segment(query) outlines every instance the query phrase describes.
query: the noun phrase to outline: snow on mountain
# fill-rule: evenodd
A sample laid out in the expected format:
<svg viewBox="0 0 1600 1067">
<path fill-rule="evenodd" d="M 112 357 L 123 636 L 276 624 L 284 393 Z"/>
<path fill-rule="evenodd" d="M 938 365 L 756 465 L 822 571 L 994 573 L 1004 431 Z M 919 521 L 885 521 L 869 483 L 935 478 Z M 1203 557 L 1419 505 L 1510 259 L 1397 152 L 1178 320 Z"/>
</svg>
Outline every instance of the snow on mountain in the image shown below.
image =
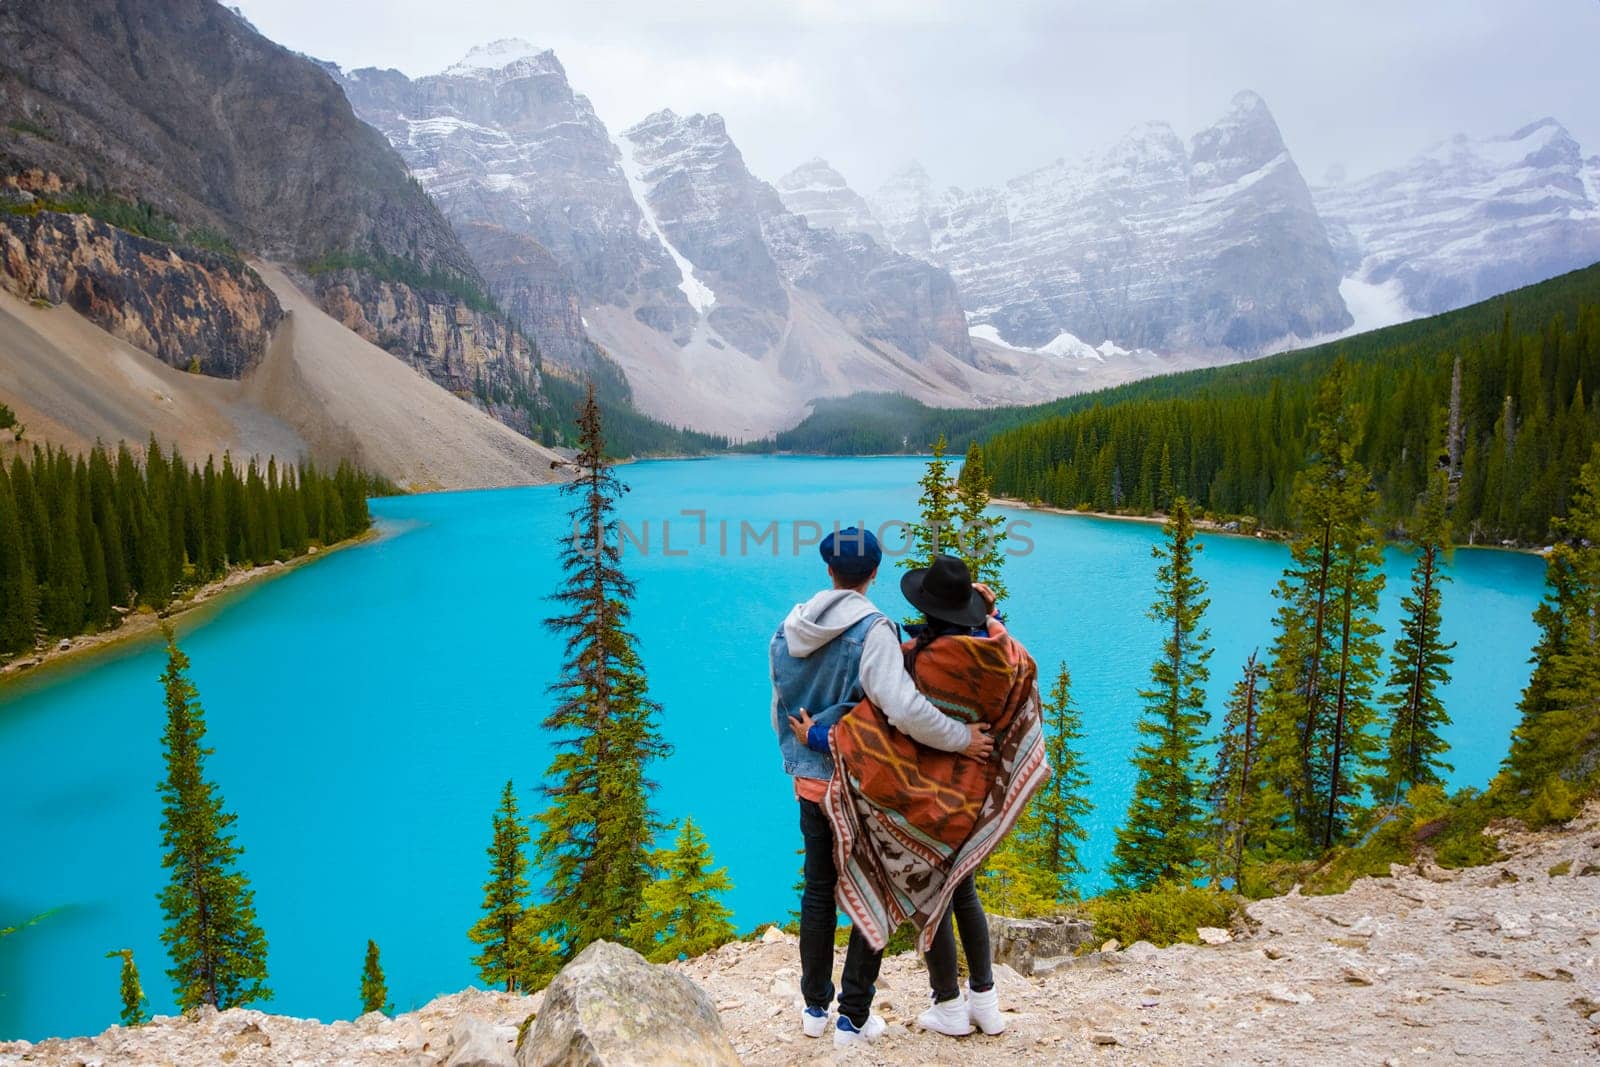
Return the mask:
<svg viewBox="0 0 1600 1067">
<path fill-rule="evenodd" d="M 889 240 L 865 199 L 847 185 L 845 178 L 819 157 L 800 165 L 775 184 L 785 206 L 792 212 L 805 218 L 812 226 L 844 233 L 857 233 L 868 237 L 881 246 L 889 247 Z"/>
<path fill-rule="evenodd" d="M 1505 136 L 1474 140 L 1461 135 L 1434 146 L 1406 164 L 1359 181 L 1316 189 L 1315 200 L 1333 232 L 1341 233 L 1341 255 L 1352 275 L 1363 283 L 1392 287 L 1417 314 L 1434 314 L 1600 261 L 1600 160 L 1583 158 L 1578 143 L 1561 124 L 1547 117 Z"/>
<path fill-rule="evenodd" d="M 975 339 L 1006 348 L 1011 350 L 1079 360 L 1088 359 L 1104 363 L 1109 359 L 1134 355 L 1132 351 L 1123 348 L 1108 340 L 1097 346 L 1092 346 L 1071 334 L 1064 331 L 1043 346 L 1030 349 L 1008 344 L 993 325 L 984 324 L 970 328 L 971 336 Z M 1144 349 L 1142 354 L 1152 356 L 1156 354 Z"/>
<path fill-rule="evenodd" d="M 1093 345 L 1106 340 L 1136 348 L 1259 351 L 1286 334 L 1311 335 L 1342 329 L 1351 320 L 1339 293 L 1337 261 L 1307 189 L 1263 100 L 1252 92 L 1241 92 L 1218 123 L 1198 133 L 1187 148 L 1170 126 L 1158 122 L 1139 125 L 1107 149 L 1077 161 L 1060 160 L 995 188 L 935 194 L 924 170 L 915 165 L 896 175 L 870 199 L 872 209 L 897 248 L 947 266 L 962 289 L 965 306 L 975 322 L 992 326 L 1005 343 L 1037 352 L 1065 333 Z"/>
<path fill-rule="evenodd" d="M 344 91 L 360 116 L 385 134 L 456 227 L 495 227 L 538 243 L 564 270 L 573 304 L 623 306 L 658 329 L 686 341 L 696 317 L 680 269 L 634 197 L 617 148 L 586 96 L 574 92 L 555 53 L 513 40 L 480 47 L 442 74 L 411 80 L 397 71 L 366 69 L 343 76 Z M 564 337 L 550 329 L 534 332 L 546 354 L 561 358 L 582 348 L 581 325 L 564 316 L 580 333 Z M 501 286 L 515 286 L 521 256 L 501 262 L 479 263 L 504 301 L 517 297 Z M 486 247 L 509 251 L 511 244 L 499 240 Z"/>
<path fill-rule="evenodd" d="M 705 314 L 716 302 L 715 293 L 696 275 L 692 264 L 662 232 L 654 210 L 650 204 L 642 170 L 634 155 L 631 142 L 625 138 L 620 143 L 623 170 L 633 196 L 650 231 L 671 255 L 681 274 L 680 288 L 698 313 Z"/>
<path fill-rule="evenodd" d="M 487 77 L 518 60 L 538 58 L 544 51 L 520 38 L 506 38 L 472 48 L 463 59 L 443 70 L 440 76 L 449 77 Z"/>
</svg>

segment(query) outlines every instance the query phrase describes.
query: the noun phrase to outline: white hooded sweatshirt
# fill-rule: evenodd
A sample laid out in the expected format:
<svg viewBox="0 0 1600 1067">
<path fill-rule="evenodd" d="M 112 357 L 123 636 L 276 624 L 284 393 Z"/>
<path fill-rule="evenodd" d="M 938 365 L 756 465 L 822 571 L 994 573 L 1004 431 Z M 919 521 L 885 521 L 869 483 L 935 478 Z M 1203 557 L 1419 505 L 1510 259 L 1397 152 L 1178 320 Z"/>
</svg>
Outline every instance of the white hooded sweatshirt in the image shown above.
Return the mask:
<svg viewBox="0 0 1600 1067">
<path fill-rule="evenodd" d="M 859 672 L 863 692 L 893 726 L 918 742 L 943 751 L 958 752 L 966 749 L 972 739 L 966 725 L 942 712 L 917 690 L 904 665 L 902 651 L 893 625 L 886 616 L 870 627 L 863 643 Z M 880 612 L 867 597 L 853 590 L 831 589 L 819 592 L 808 601 L 793 608 L 783 623 L 789 653 L 798 658 L 806 658 L 867 616 Z M 788 723 L 779 723 L 776 692 L 773 705 L 774 727 L 788 730 Z"/>
</svg>

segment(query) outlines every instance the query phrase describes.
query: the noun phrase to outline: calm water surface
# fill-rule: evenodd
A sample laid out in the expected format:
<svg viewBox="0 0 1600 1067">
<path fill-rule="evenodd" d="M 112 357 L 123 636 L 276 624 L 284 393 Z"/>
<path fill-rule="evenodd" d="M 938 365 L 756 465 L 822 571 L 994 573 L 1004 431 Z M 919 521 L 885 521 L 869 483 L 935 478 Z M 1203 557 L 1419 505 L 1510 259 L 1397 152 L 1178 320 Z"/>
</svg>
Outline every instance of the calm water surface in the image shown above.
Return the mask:
<svg viewBox="0 0 1600 1067">
<path fill-rule="evenodd" d="M 530 810 L 551 751 L 539 729 L 559 650 L 541 626 L 558 575 L 554 548 L 567 523 L 553 488 L 400 497 L 373 503 L 388 538 L 328 558 L 236 596 L 221 610 L 180 628 L 216 750 L 207 767 L 234 812 L 270 948 L 271 1010 L 328 1019 L 354 1016 L 365 940 L 377 940 L 398 1011 L 474 982 L 466 930 L 478 916 L 491 811 L 508 776 Z M 673 756 L 655 770 L 663 815 L 696 817 L 737 886 L 730 899 L 741 928 L 787 917 L 798 865 L 797 811 L 769 727 L 766 643 L 786 610 L 826 580 L 812 548 L 792 556 L 789 525 L 776 558 L 769 542 L 740 556 L 738 523 L 910 518 L 918 459 L 722 458 L 629 465 L 624 514 L 637 532 L 649 521 L 649 555 L 630 549 L 628 567 L 639 583 L 635 623 Z M 46 920 L 0 942 L 0 1039 L 98 1032 L 117 1018 L 117 965 L 105 952 L 132 946 L 155 1012 L 171 1011 L 159 909 L 160 647 L 145 641 L 0 692 L 0 927 L 48 910 Z M 1008 564 L 1010 624 L 1049 675 L 1065 659 L 1084 715 L 1095 804 L 1087 859 L 1099 872 L 1130 793 L 1136 695 L 1160 640 L 1143 613 L 1152 596 L 1154 525 L 1026 513 L 1035 551 Z M 1541 593 L 1542 561 L 1505 552 L 1460 551 L 1445 593 L 1445 633 L 1460 643 L 1449 697 L 1455 785 L 1484 785 L 1504 753 L 1535 632 L 1529 616 Z M 1212 706 L 1219 707 L 1248 653 L 1270 639 L 1271 591 L 1288 556 L 1281 544 L 1207 536 L 1199 568 L 1211 584 Z M 1410 561 L 1391 550 L 1382 618 L 1394 623 Z M 878 604 L 896 618 L 906 611 L 894 577 L 873 587 Z M 681 509 L 708 513 L 707 545 L 698 544 L 699 522 Z M 729 520 L 729 556 L 719 554 L 721 519 Z M 670 557 L 662 550 L 662 520 L 671 520 Z"/>
</svg>

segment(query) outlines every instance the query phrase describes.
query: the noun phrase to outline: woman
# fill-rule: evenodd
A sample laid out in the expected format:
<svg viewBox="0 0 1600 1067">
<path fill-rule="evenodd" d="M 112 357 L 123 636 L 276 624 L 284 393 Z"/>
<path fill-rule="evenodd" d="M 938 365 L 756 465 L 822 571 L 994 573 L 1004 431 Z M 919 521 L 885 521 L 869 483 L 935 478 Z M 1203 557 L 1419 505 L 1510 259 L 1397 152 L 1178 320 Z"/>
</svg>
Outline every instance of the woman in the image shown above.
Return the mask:
<svg viewBox="0 0 1600 1067">
<path fill-rule="evenodd" d="M 927 961 L 935 1004 L 917 1020 L 926 1029 L 955 1036 L 972 1032 L 974 1021 L 988 1034 L 1004 1030 L 992 981 L 987 921 L 975 890 L 974 873 L 1014 824 L 1030 797 L 1048 779 L 1034 661 L 992 613 L 994 599 L 986 588 L 974 585 L 962 560 L 939 555 L 930 567 L 908 572 L 901 581 L 903 594 L 925 617 L 914 638 L 903 646 L 907 667 L 922 692 L 945 713 L 964 722 L 986 724 L 995 740 L 993 754 L 985 761 L 926 748 L 893 728 L 874 706 L 864 700 L 834 726 L 827 737 L 836 765 L 823 807 L 834 827 L 839 901 L 872 946 L 879 949 L 900 923 L 909 920 L 919 927 L 918 947 Z M 972 998 L 964 1001 L 959 990 L 952 916 L 958 925 L 969 966 Z"/>
</svg>

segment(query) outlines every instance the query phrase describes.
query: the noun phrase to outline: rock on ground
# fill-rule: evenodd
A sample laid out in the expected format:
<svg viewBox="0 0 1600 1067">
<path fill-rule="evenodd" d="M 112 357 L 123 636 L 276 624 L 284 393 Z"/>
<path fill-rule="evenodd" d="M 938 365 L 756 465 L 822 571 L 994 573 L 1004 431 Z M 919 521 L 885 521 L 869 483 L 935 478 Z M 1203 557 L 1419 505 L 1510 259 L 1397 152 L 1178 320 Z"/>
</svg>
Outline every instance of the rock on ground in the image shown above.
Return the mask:
<svg viewBox="0 0 1600 1067">
<path fill-rule="evenodd" d="M 1026 979 L 1004 963 L 995 970 L 1009 1029 L 997 1037 L 946 1038 L 916 1031 L 913 1020 L 928 1002 L 925 970 L 912 954 L 885 960 L 876 1008 L 891 1025 L 880 1041 L 836 1054 L 831 1042 L 800 1035 L 797 945 L 786 935 L 768 935 L 660 970 L 688 977 L 708 996 L 739 1058 L 764 1067 L 795 1064 L 1123 1064 L 1486 1063 L 1569 1064 L 1600 1061 L 1600 806 L 1593 805 L 1564 832 L 1506 832 L 1500 839 L 1507 858 L 1490 866 L 1451 872 L 1424 862 L 1356 883 L 1344 894 L 1314 898 L 1297 894 L 1256 902 L 1248 910 L 1251 928 L 1228 943 L 1154 948 L 1144 943 L 1069 959 L 1046 975 Z M 160 1021 L 134 1031 L 114 1027 L 93 1038 L 0 1044 L 0 1065 L 319 1064 L 445 1066 L 451 1034 L 463 1018 L 484 1023 L 509 1055 L 520 1023 L 540 1011 L 544 999 L 468 989 L 391 1020 L 377 1015 L 328 1024 L 238 1010 Z"/>
<path fill-rule="evenodd" d="M 701 988 L 675 970 L 650 965 L 635 950 L 601 940 L 587 947 L 561 971 L 545 992 L 543 1007 L 528 1038 L 517 1051 L 517 1067 L 736 1067 L 740 1063 L 725 1035 L 717 1011 Z"/>
</svg>

